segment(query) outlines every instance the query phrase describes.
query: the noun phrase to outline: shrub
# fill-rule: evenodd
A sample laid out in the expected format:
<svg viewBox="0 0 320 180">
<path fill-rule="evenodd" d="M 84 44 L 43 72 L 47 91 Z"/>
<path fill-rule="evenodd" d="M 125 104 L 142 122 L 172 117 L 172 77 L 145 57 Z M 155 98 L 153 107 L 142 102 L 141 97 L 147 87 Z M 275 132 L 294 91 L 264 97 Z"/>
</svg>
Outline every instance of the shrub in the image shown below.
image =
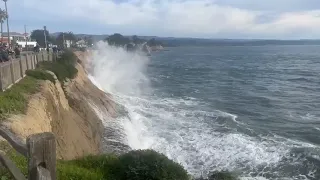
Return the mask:
<svg viewBox="0 0 320 180">
<path fill-rule="evenodd" d="M 238 178 L 236 177 L 231 173 L 227 171 L 217 171 L 210 173 L 208 180 L 238 180 Z"/>
<path fill-rule="evenodd" d="M 43 70 L 39 69 L 34 69 L 36 70 L 28 70 L 26 71 L 26 75 L 33 77 L 37 79 L 44 80 L 49 80 L 54 83 L 55 83 L 55 80 L 53 76 L 52 75 L 48 73 Z"/>
<path fill-rule="evenodd" d="M 68 78 L 71 79 L 73 79 L 76 75 L 78 71 L 77 70 L 74 66 L 75 65 L 61 63 L 59 62 L 60 60 L 56 62 L 40 62 L 38 65 L 38 66 L 40 69 L 44 69 L 54 72 L 60 82 L 62 82 Z"/>
<path fill-rule="evenodd" d="M 63 54 L 62 52 L 62 54 L 58 60 L 59 63 L 64 64 L 69 64 L 74 66 L 77 61 L 78 58 L 77 57 L 73 52 L 69 50 L 65 50 Z"/>
<path fill-rule="evenodd" d="M 169 159 L 164 155 L 156 152 L 152 150 L 140 150 L 136 151 L 132 151 L 128 153 L 124 154 L 119 157 L 119 162 L 117 165 L 117 172 L 114 172 L 119 180 L 139 180 L 143 179 L 154 180 L 185 180 L 189 179 L 188 175 L 185 169 L 180 165 Z"/>
<path fill-rule="evenodd" d="M 75 63 L 77 62 L 77 58 L 75 54 L 72 51 L 66 50 L 56 62 L 44 61 L 46 62 L 39 62 L 37 66 L 39 69 L 52 71 L 57 77 L 59 81 L 63 83 L 67 78 L 69 79 L 73 79 L 77 74 L 78 71 L 77 70 L 75 67 Z"/>
<path fill-rule="evenodd" d="M 227 171 L 216 171 L 209 173 L 209 174 L 208 178 L 202 178 L 202 177 L 195 180 L 238 180 L 238 178 L 231 173 Z"/>
</svg>

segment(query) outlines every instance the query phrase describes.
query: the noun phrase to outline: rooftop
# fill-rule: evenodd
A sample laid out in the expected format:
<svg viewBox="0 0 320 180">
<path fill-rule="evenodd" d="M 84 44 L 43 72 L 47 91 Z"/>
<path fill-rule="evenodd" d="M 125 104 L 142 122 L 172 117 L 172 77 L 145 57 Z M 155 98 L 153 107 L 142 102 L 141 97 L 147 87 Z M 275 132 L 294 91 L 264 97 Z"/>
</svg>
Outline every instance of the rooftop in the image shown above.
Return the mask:
<svg viewBox="0 0 320 180">
<path fill-rule="evenodd" d="M 24 33 L 12 32 L 10 32 L 10 36 L 18 36 L 25 37 Z M 7 37 L 8 32 L 7 34 L 7 32 L 3 32 L 3 36 L 6 37 Z"/>
</svg>

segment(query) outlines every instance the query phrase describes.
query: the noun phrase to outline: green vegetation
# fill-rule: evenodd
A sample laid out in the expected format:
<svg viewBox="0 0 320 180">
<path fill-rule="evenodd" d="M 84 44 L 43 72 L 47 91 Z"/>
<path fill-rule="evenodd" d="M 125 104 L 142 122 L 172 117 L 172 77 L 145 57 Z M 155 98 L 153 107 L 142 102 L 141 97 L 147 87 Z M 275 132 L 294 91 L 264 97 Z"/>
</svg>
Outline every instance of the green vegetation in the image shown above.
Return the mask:
<svg viewBox="0 0 320 180">
<path fill-rule="evenodd" d="M 49 43 L 54 42 L 55 39 L 54 38 L 50 36 L 49 31 L 41 29 L 37 29 L 37 30 L 32 31 L 31 36 L 30 35 L 31 39 L 35 39 L 37 42 L 41 47 L 45 47 L 45 40 L 44 33 L 46 34 L 47 42 Z"/>
<path fill-rule="evenodd" d="M 39 85 L 36 79 L 32 77 L 27 76 L 18 83 L 13 85 L 12 87 L 4 92 L 0 92 L 0 119 L 2 120 L 7 117 L 8 114 L 15 114 L 24 113 L 27 107 L 28 100 L 28 96 L 33 94 L 37 92 L 39 89 Z"/>
<path fill-rule="evenodd" d="M 66 50 L 56 62 L 52 62 L 48 61 L 38 63 L 38 65 L 37 65 L 39 70 L 47 70 L 51 71 L 57 76 L 58 80 L 62 83 L 67 79 L 72 79 L 76 76 L 78 71 L 77 70 L 75 67 L 75 63 L 77 62 L 77 58 L 75 54 L 71 51 Z"/>
<path fill-rule="evenodd" d="M 126 179 L 135 180 L 147 179 L 162 180 L 185 180 L 189 179 L 188 175 L 186 171 L 182 166 L 170 160 L 164 155 L 156 152 L 152 150 L 139 150 L 137 151 L 132 151 L 119 157 L 119 165 L 117 173 L 117 177 L 122 180 L 128 180 Z"/>
<path fill-rule="evenodd" d="M 77 41 L 77 37 L 71 32 L 61 32 L 56 38 L 55 40 L 57 45 L 63 47 L 65 46 L 64 41 L 70 41 L 71 45 L 75 45 L 76 41 Z"/>
<path fill-rule="evenodd" d="M 142 39 L 135 35 L 129 38 L 130 37 L 126 37 L 118 33 L 116 33 L 114 34 L 109 36 L 103 41 L 107 41 L 109 45 L 118 46 L 124 46 L 130 43 L 138 44 L 142 44 L 146 42 L 148 46 L 155 46 L 162 45 L 162 43 L 154 38 L 148 40 L 146 39 Z"/>
<path fill-rule="evenodd" d="M 151 180 L 188 180 L 189 176 L 182 166 L 174 162 L 163 155 L 151 150 L 141 150 L 137 151 L 132 151 L 126 154 L 118 156 L 112 155 L 88 156 L 80 159 L 68 161 L 57 161 L 57 176 L 59 180 L 136 180 L 146 179 Z M 18 167 L 27 176 L 27 163 L 26 158 L 16 152 L 8 143 L 4 141 L 0 143 L 0 147 L 5 153 Z M 3 179 L 9 180 L 13 179 L 7 169 L 0 169 L 0 178 Z"/>
<path fill-rule="evenodd" d="M 157 46 L 162 45 L 160 46 L 164 45 L 159 41 L 154 38 L 153 38 L 149 40 L 148 39 L 147 45 L 152 47 L 153 46 Z"/>
<path fill-rule="evenodd" d="M 235 175 L 230 172 L 226 171 L 215 171 L 211 173 L 210 173 L 208 177 L 209 178 L 203 179 L 205 178 L 199 178 L 196 180 L 239 180 Z"/>
<path fill-rule="evenodd" d="M 220 172 L 216 171 L 212 173 L 209 176 L 209 180 L 238 180 L 238 178 L 234 175 L 231 173 L 227 171 L 222 171 Z"/>
<path fill-rule="evenodd" d="M 109 45 L 118 46 L 123 46 L 129 43 L 130 43 L 130 39 L 118 33 L 116 33 L 112 35 L 107 37 L 105 40 L 106 41 L 107 41 Z"/>
<path fill-rule="evenodd" d="M 43 70 L 39 69 L 34 69 L 36 70 L 28 70 L 26 71 L 26 75 L 37 79 L 44 80 L 49 80 L 54 83 L 55 83 L 55 80 L 53 76 L 47 72 Z"/>
<path fill-rule="evenodd" d="M 26 71 L 27 77 L 24 78 L 19 82 L 15 84 L 9 89 L 4 92 L 0 92 L 0 120 L 4 120 L 9 114 L 17 114 L 24 113 L 27 107 L 28 101 L 28 97 L 33 94 L 40 90 L 40 85 L 38 80 L 50 80 L 51 82 L 55 82 L 53 76 L 44 70 L 49 70 L 55 73 L 58 79 L 63 83 L 67 78 L 71 79 L 75 77 L 77 73 L 77 70 L 74 65 L 77 60 L 76 56 L 71 51 L 67 51 L 62 54 L 60 58 L 55 62 L 42 62 L 38 64 L 38 68 L 34 70 L 30 70 Z"/>
</svg>

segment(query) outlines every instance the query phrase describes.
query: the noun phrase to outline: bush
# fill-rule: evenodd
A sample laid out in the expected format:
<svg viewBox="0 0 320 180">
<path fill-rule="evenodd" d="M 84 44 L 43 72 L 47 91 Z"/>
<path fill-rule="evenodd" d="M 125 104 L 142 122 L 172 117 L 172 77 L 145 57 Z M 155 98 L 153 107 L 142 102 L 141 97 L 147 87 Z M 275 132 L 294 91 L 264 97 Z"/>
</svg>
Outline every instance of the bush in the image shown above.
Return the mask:
<svg viewBox="0 0 320 180">
<path fill-rule="evenodd" d="M 65 50 L 65 51 L 58 60 L 59 63 L 64 64 L 69 64 L 73 66 L 74 66 L 77 61 L 78 58 L 77 57 L 73 52 L 69 50 Z"/>
<path fill-rule="evenodd" d="M 76 76 L 77 72 L 77 70 L 74 66 L 70 65 L 66 65 L 61 63 L 55 62 L 42 62 L 38 64 L 38 67 L 41 69 L 43 69 L 51 71 L 55 74 L 60 82 L 62 82 L 67 79 L 67 78 L 72 79 Z"/>
<path fill-rule="evenodd" d="M 199 178 L 195 180 L 238 180 L 238 178 L 231 173 L 227 171 L 216 171 L 209 173 L 209 174 L 208 178 Z"/>
<path fill-rule="evenodd" d="M 185 180 L 189 179 L 188 175 L 185 169 L 180 165 L 169 159 L 164 155 L 156 152 L 152 150 L 139 150 L 137 151 L 132 151 L 128 153 L 124 154 L 119 157 L 119 161 L 117 169 L 116 176 L 121 180 L 140 180 L 144 179 L 153 180 Z"/>
<path fill-rule="evenodd" d="M 37 79 L 44 80 L 49 80 L 54 83 L 55 83 L 55 80 L 53 76 L 52 75 L 48 73 L 43 70 L 39 69 L 34 69 L 36 70 L 28 70 L 26 71 L 26 75 L 33 77 Z"/>
<path fill-rule="evenodd" d="M 59 81 L 63 83 L 67 78 L 70 79 L 74 79 L 77 74 L 78 70 L 75 67 L 75 63 L 76 63 L 78 58 L 76 56 L 72 51 L 66 50 L 56 62 L 44 61 L 46 62 L 39 62 L 37 66 L 39 69 L 52 71 L 57 77 Z"/>
<path fill-rule="evenodd" d="M 211 173 L 210 172 L 209 179 L 207 180 L 238 180 L 238 178 L 236 177 L 231 173 L 227 171 L 216 171 Z"/>
</svg>

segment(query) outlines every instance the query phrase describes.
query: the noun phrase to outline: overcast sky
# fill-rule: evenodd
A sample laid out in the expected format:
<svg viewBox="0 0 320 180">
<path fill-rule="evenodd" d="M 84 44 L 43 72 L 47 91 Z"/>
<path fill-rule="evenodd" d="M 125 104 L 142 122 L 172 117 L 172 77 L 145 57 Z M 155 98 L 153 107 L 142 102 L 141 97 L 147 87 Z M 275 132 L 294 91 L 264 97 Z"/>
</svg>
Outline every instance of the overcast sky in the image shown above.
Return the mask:
<svg viewBox="0 0 320 180">
<path fill-rule="evenodd" d="M 320 39 L 320 0 L 8 0 L 9 17 L 12 31 L 23 32 L 23 27 L 25 23 L 28 27 L 28 31 L 46 26 L 50 32 L 63 31 L 72 31 L 76 33 L 109 34 L 117 32 L 129 35 L 135 34 L 140 35 L 149 35 L 177 37 L 223 38 L 238 38 L 242 39 L 255 38 L 290 39 L 299 39 L 303 38 Z M 0 4 L 4 7 L 3 3 Z"/>
</svg>

